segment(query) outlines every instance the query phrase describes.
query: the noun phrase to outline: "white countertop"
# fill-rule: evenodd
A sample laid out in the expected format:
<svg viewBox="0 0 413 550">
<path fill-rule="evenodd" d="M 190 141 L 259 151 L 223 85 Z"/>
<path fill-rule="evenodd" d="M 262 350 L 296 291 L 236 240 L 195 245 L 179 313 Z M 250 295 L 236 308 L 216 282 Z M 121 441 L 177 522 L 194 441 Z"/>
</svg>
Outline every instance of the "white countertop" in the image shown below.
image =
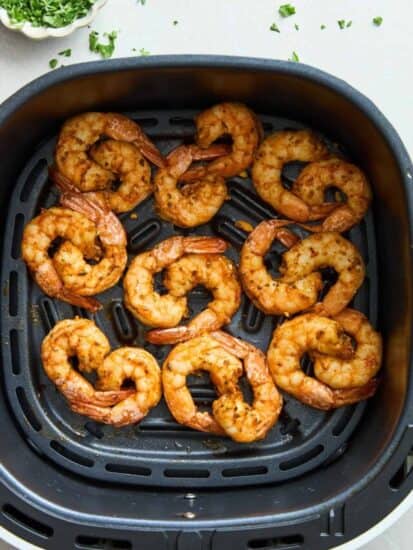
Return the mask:
<svg viewBox="0 0 413 550">
<path fill-rule="evenodd" d="M 396 128 L 410 153 L 413 157 L 413 60 L 413 4 L 412 0 L 291 0 L 298 13 L 283 20 L 278 14 L 278 6 L 287 2 L 280 0 L 147 0 L 144 6 L 137 0 L 110 0 L 91 26 L 99 32 L 119 31 L 114 57 L 140 55 L 139 50 L 143 48 L 153 54 L 199 53 L 237 55 L 284 59 L 289 59 L 295 50 L 302 62 L 318 67 L 344 79 L 372 99 Z M 25 84 L 49 70 L 49 60 L 56 57 L 64 64 L 100 59 L 97 55 L 89 52 L 88 42 L 89 28 L 82 29 L 65 38 L 35 42 L 1 27 L 0 32 L 0 103 Z M 413 507 L 398 522 L 373 542 L 363 546 L 364 550 L 410 549 L 409 525 L 413 520 Z M 353 21 L 350 27 L 340 30 L 337 20 Z M 57 56 L 58 52 L 68 48 L 73 50 L 70 58 Z M 373 26 L 372 18 L 381 15 L 384 21 L 380 27 Z M 270 31 L 269 27 L 275 21 L 281 33 Z M 327 29 L 319 29 L 323 23 Z M 294 26 L 295 22 L 299 27 L 298 32 Z"/>
</svg>

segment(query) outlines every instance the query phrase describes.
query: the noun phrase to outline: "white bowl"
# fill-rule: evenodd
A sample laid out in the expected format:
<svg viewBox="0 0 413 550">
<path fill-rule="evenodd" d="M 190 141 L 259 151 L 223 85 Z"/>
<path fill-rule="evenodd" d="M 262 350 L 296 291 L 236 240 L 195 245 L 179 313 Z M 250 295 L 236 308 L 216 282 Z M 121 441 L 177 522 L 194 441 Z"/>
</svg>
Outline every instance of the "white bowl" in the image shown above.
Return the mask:
<svg viewBox="0 0 413 550">
<path fill-rule="evenodd" d="M 53 37 L 63 37 L 68 35 L 78 28 L 85 26 L 91 23 L 99 11 L 108 0 L 96 0 L 88 12 L 84 17 L 74 20 L 71 24 L 64 27 L 57 28 L 45 27 L 34 27 L 30 22 L 14 23 L 11 22 L 6 10 L 4 8 L 0 8 L 0 21 L 8 28 L 14 31 L 20 32 L 32 39 L 38 40 Z"/>
</svg>

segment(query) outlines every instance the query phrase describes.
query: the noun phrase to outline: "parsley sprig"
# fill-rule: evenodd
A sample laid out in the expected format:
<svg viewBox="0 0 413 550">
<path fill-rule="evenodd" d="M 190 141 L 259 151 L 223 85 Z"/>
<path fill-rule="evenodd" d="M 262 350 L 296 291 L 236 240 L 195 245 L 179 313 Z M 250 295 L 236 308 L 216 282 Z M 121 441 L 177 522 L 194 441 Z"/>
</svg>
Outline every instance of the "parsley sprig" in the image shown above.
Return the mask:
<svg viewBox="0 0 413 550">
<path fill-rule="evenodd" d="M 99 33 L 96 31 L 92 31 L 89 35 L 89 48 L 92 52 L 100 54 L 102 58 L 109 58 L 113 55 L 115 48 L 115 43 L 117 36 L 117 32 L 113 31 L 110 33 L 104 33 L 104 37 L 108 40 L 106 44 L 99 42 Z"/>
<path fill-rule="evenodd" d="M 20 23 L 29 22 L 36 27 L 47 27 L 58 28 L 66 26 L 70 24 L 74 21 L 86 15 L 96 0 L 0 0 L 0 7 L 6 10 L 12 23 Z"/>
<path fill-rule="evenodd" d="M 295 7 L 290 4 L 285 4 L 280 6 L 278 11 L 281 17 L 285 18 L 293 15 L 297 12 L 296 11 Z"/>
</svg>

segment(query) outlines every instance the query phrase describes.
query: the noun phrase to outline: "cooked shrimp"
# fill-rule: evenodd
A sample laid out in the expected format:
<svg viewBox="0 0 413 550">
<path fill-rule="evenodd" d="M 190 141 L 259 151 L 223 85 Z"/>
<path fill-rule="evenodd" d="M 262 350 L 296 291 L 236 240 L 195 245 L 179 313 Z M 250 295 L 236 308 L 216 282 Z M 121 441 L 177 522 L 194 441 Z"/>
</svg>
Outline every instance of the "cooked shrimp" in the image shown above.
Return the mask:
<svg viewBox="0 0 413 550">
<path fill-rule="evenodd" d="M 197 129 L 196 142 L 202 148 L 207 148 L 216 140 L 224 135 L 230 135 L 233 141 L 230 153 L 213 161 L 206 166 L 196 167 L 187 171 L 180 179 L 184 181 L 198 180 L 208 175 L 217 175 L 228 178 L 239 174 L 251 165 L 257 148 L 263 133 L 261 124 L 255 114 L 243 104 L 227 102 L 216 105 L 200 113 L 196 118 L 196 125 Z"/>
<path fill-rule="evenodd" d="M 308 308 L 317 302 L 318 293 L 322 285 L 321 274 L 309 271 L 287 280 L 282 277 L 274 279 L 265 266 L 264 259 L 274 239 L 280 239 L 280 231 L 283 242 L 288 246 L 297 245 L 298 237 L 291 233 L 287 233 L 289 240 L 285 239 L 285 222 L 281 220 L 267 220 L 262 222 L 250 233 L 241 250 L 239 271 L 244 290 L 256 307 L 268 314 L 280 314 L 289 315 Z"/>
<path fill-rule="evenodd" d="M 378 381 L 372 378 L 377 371 L 380 364 L 381 350 L 380 339 L 375 332 L 365 327 L 356 339 L 358 346 L 355 354 L 350 337 L 344 332 L 354 323 L 345 311 L 346 320 L 346 329 L 336 320 L 310 313 L 302 315 L 284 323 L 275 330 L 268 351 L 268 364 L 275 382 L 279 387 L 310 406 L 320 409 L 327 410 L 354 403 L 366 399 L 375 393 Z M 324 369 L 323 377 L 329 380 L 329 385 L 305 374 L 300 367 L 300 358 L 307 352 L 314 355 L 316 363 L 315 372 L 317 377 Z M 354 336 L 360 325 L 360 318 L 350 329 Z"/>
<path fill-rule="evenodd" d="M 356 342 L 356 348 L 353 356 L 349 361 L 315 352 L 311 354 L 314 359 L 314 374 L 322 382 L 335 389 L 341 389 L 364 386 L 376 375 L 380 367 L 382 354 L 381 336 L 376 332 L 363 314 L 355 310 L 345 309 L 333 318 Z"/>
<path fill-rule="evenodd" d="M 200 431 L 221 435 L 225 435 L 225 431 L 209 412 L 202 412 L 197 409 L 186 383 L 187 376 L 202 370 L 208 372 L 219 395 L 235 393 L 239 391 L 237 387 L 237 382 L 243 371 L 242 363 L 234 354 L 229 352 L 215 339 L 207 334 L 177 345 L 173 348 L 164 362 L 162 369 L 162 382 L 165 400 L 171 413 L 179 423 Z"/>
<path fill-rule="evenodd" d="M 107 189 L 115 179 L 115 175 L 89 158 L 88 153 L 92 146 L 104 137 L 132 143 L 147 158 L 157 166 L 163 166 L 164 160 L 157 148 L 147 137 L 135 122 L 122 115 L 114 113 L 107 113 L 89 112 L 74 117 L 65 122 L 61 130 L 58 140 L 55 153 L 55 159 L 58 170 L 71 181 L 81 191 L 94 191 Z"/>
<path fill-rule="evenodd" d="M 59 237 L 71 243 L 72 252 L 76 251 L 75 255 L 90 259 L 94 259 L 98 256 L 100 251 L 96 244 L 97 233 L 95 224 L 82 214 L 66 208 L 54 207 L 47 210 L 43 210 L 41 214 L 29 222 L 24 229 L 22 243 L 22 255 L 29 268 L 32 275 L 39 287 L 48 295 L 78 306 L 94 311 L 100 308 L 100 304 L 94 299 L 85 297 L 67 286 L 56 268 L 54 258 L 49 257 L 48 251 L 54 241 Z M 76 263 L 71 255 L 67 262 Z"/>
<path fill-rule="evenodd" d="M 102 407 L 109 407 L 118 403 L 132 394 L 134 390 L 123 390 L 119 387 L 105 391 L 98 391 L 78 372 L 71 366 L 70 357 L 77 357 L 79 371 L 87 373 L 98 372 L 110 350 L 110 345 L 105 335 L 89 319 L 74 319 L 59 321 L 42 342 L 41 351 L 41 358 L 46 374 L 70 403 L 87 403 L 91 405 Z"/>
<path fill-rule="evenodd" d="M 144 252 L 136 256 L 130 264 L 123 281 L 125 305 L 137 319 L 146 325 L 165 328 L 173 327 L 177 325 L 186 313 L 187 303 L 185 296 L 175 296 L 171 292 L 161 295 L 154 290 L 154 276 L 172 264 L 186 254 L 220 253 L 226 251 L 227 243 L 221 239 L 209 237 L 185 237 L 177 236 L 164 240 L 149 251 Z"/>
<path fill-rule="evenodd" d="M 241 294 L 241 287 L 238 281 L 237 271 L 233 263 L 225 256 L 214 254 L 187 254 L 169 266 L 164 279 L 164 285 L 175 298 L 184 298 L 194 288 L 198 285 L 202 285 L 212 292 L 213 299 L 208 304 L 206 308 L 198 314 L 185 326 L 180 326 L 173 328 L 153 330 L 149 331 L 146 336 L 149 342 L 157 344 L 171 344 L 190 339 L 203 333 L 217 330 L 229 322 L 240 306 Z"/>
<path fill-rule="evenodd" d="M 239 387 L 232 393 L 225 392 L 212 405 L 213 414 L 216 420 L 231 438 L 239 442 L 250 442 L 263 439 L 276 422 L 281 411 L 282 405 L 282 398 L 275 386 L 269 371 L 265 355 L 252 345 L 235 338 L 226 333 L 219 331 L 210 335 L 219 342 L 223 349 L 243 360 L 245 374 L 253 392 L 254 398 L 251 406 L 246 402 Z"/>
<path fill-rule="evenodd" d="M 181 227 L 194 227 L 208 222 L 219 210 L 227 197 L 227 188 L 224 178 L 217 174 L 205 174 L 197 180 L 180 187 L 178 185 L 179 178 L 186 172 L 193 160 L 212 158 L 225 154 L 226 146 L 216 145 L 204 150 L 192 145 L 190 146 L 180 146 L 168 155 L 166 167 L 159 170 L 155 176 L 154 183 L 154 193 L 156 204 L 156 210 L 161 217 Z"/>
<path fill-rule="evenodd" d="M 166 402 L 174 418 L 180 423 L 195 429 L 221 435 L 225 434 L 238 442 L 249 442 L 262 439 L 275 423 L 281 410 L 282 399 L 275 387 L 270 375 L 264 355 L 253 346 L 222 332 L 207 334 L 177 345 L 169 354 L 164 363 L 162 370 L 162 378 Z M 219 397 L 212 403 L 212 414 L 198 411 L 186 384 L 186 377 L 201 370 L 208 371 Z M 237 382 L 244 372 L 245 367 L 245 372 L 254 394 L 254 400 L 252 405 L 247 404 Z"/>
<path fill-rule="evenodd" d="M 311 207 L 316 207 L 324 204 L 324 194 L 326 189 L 330 187 L 336 187 L 346 195 L 346 200 L 345 204 L 333 203 L 336 207 L 320 225 L 307 227 L 313 231 L 331 231 L 344 232 L 361 221 L 369 206 L 372 196 L 370 186 L 364 174 L 359 168 L 340 159 L 335 158 L 329 160 L 311 163 L 300 173 L 291 190 Z M 310 212 L 309 220 L 313 219 Z"/>
<path fill-rule="evenodd" d="M 320 269 L 327 267 L 333 268 L 338 273 L 338 280 L 327 293 L 321 302 L 314 306 L 313 310 L 321 315 L 334 316 L 345 308 L 350 302 L 363 282 L 365 275 L 365 268 L 363 260 L 357 248 L 349 241 L 342 237 L 339 233 L 326 232 L 311 235 L 295 245 L 283 255 L 282 264 L 279 269 L 283 281 L 288 284 L 293 284 L 302 279 L 309 276 Z"/>
<path fill-rule="evenodd" d="M 63 206 L 70 208 L 82 214 L 95 223 L 96 234 L 103 248 L 103 252 L 98 262 L 93 265 L 87 264 L 81 250 L 69 240 L 64 241 L 58 249 L 53 258 L 53 265 L 64 285 L 71 292 L 84 296 L 89 296 L 97 294 L 110 288 L 118 282 L 123 272 L 127 262 L 126 243 L 126 235 L 122 225 L 118 219 L 106 206 L 90 200 L 86 196 L 79 193 L 64 193 L 61 197 L 61 202 Z"/>
<path fill-rule="evenodd" d="M 73 411 L 91 418 L 96 421 L 101 422 L 119 427 L 137 423 L 143 419 L 153 407 L 157 405 L 162 395 L 161 386 L 161 372 L 156 360 L 152 355 L 143 349 L 131 347 L 122 347 L 112 352 L 104 359 L 103 364 L 98 371 L 99 378 L 97 384 L 98 389 L 105 393 L 120 392 L 122 385 L 126 380 L 130 380 L 134 383 L 136 391 L 112 407 L 106 406 L 99 406 L 91 402 L 79 401 L 71 401 L 70 406 Z"/>
<path fill-rule="evenodd" d="M 307 130 L 298 131 L 282 131 L 271 135 L 264 140 L 257 153 L 257 157 L 252 170 L 252 179 L 257 192 L 261 197 L 265 201 L 281 214 L 295 221 L 303 222 L 324 217 L 330 213 L 336 206 L 335 204 L 321 202 L 314 206 L 309 206 L 304 200 L 285 188 L 282 182 L 282 170 L 285 164 L 293 161 L 312 162 L 322 160 L 328 157 L 328 150 L 321 140 L 313 133 Z"/>
</svg>

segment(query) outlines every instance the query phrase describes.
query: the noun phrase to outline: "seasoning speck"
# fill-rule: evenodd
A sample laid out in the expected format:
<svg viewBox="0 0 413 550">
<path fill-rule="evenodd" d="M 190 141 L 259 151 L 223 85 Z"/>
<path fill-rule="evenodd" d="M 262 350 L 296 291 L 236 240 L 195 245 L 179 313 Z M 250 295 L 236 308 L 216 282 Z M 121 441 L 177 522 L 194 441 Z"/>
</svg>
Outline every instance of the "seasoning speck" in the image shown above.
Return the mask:
<svg viewBox="0 0 413 550">
<path fill-rule="evenodd" d="M 235 227 L 236 227 L 240 229 L 249 233 L 253 231 L 254 228 L 251 223 L 248 222 L 243 220 L 238 220 L 234 222 Z"/>
<path fill-rule="evenodd" d="M 291 57 L 290 56 L 289 61 L 295 62 L 299 62 L 300 60 L 298 54 L 294 51 L 293 50 Z"/>
<path fill-rule="evenodd" d="M 134 212 L 130 214 L 130 219 L 134 220 L 138 219 L 138 214 Z"/>
<path fill-rule="evenodd" d="M 270 27 L 270 30 L 275 32 L 280 33 L 280 31 L 277 25 L 275 24 L 277 23 L 272 23 Z"/>
</svg>

